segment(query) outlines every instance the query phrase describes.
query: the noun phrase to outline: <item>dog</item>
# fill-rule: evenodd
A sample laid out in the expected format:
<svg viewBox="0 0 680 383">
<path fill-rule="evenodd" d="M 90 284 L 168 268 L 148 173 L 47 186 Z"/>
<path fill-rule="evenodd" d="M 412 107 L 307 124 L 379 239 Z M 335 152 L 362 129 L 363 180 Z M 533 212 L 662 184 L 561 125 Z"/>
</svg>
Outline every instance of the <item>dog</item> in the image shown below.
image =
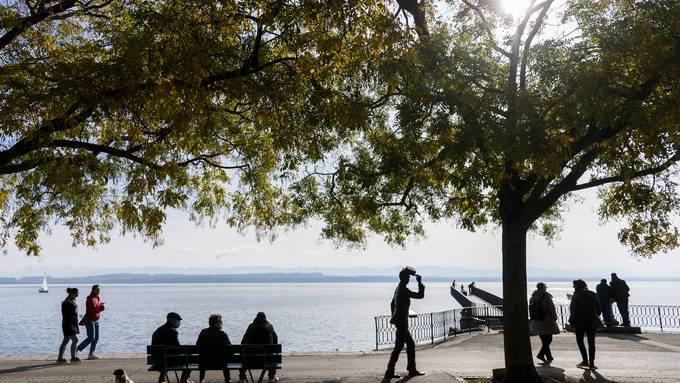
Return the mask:
<svg viewBox="0 0 680 383">
<path fill-rule="evenodd" d="M 134 381 L 128 377 L 125 371 L 126 370 L 120 369 L 116 369 L 113 374 L 115 377 L 114 383 L 134 383 Z"/>
</svg>

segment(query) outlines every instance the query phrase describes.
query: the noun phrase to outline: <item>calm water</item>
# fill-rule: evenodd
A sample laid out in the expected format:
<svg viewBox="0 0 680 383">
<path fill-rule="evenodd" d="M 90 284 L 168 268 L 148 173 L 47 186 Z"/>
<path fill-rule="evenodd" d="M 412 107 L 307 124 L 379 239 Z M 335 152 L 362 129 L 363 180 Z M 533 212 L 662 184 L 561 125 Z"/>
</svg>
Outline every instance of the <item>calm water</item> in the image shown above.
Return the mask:
<svg viewBox="0 0 680 383">
<path fill-rule="evenodd" d="M 243 332 L 258 311 L 265 311 L 275 328 L 286 351 L 356 351 L 373 349 L 375 339 L 373 316 L 387 314 L 395 283 L 324 283 L 320 284 L 152 284 L 102 285 L 101 299 L 107 304 L 100 325 L 100 340 L 97 350 L 100 354 L 123 353 L 144 353 L 153 330 L 164 322 L 167 311 L 178 311 L 184 319 L 179 330 L 181 343 L 194 343 L 201 328 L 207 327 L 207 318 L 212 312 L 224 315 L 224 329 L 235 343 L 240 342 Z M 55 354 L 62 337 L 61 331 L 60 304 L 65 296 L 65 286 L 51 285 L 49 294 L 39 294 L 36 286 L 7 286 L 0 286 L 0 340 L 0 355 L 16 355 Z M 631 282 L 631 304 L 655 304 L 680 305 L 679 282 Z M 447 310 L 458 306 L 450 296 L 448 283 L 426 283 L 426 298 L 420 301 L 414 300 L 411 308 L 420 313 Z M 557 303 L 566 303 L 566 293 L 571 292 L 570 283 L 553 282 L 548 285 Z M 499 282 L 480 282 L 477 286 L 498 294 L 502 291 Z M 89 291 L 89 286 L 78 286 L 81 292 L 78 302 L 80 315 L 85 312 L 85 297 Z M 80 340 L 85 336 L 82 326 Z M 589 281 L 589 287 L 596 284 Z"/>
</svg>

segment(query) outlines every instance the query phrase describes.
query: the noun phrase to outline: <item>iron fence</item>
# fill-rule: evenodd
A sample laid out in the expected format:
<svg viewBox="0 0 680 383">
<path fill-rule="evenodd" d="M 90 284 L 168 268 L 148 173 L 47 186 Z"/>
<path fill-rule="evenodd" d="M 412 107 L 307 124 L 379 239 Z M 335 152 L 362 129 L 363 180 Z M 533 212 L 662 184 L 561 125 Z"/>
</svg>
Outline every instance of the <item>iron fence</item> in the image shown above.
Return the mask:
<svg viewBox="0 0 680 383">
<path fill-rule="evenodd" d="M 416 343 L 433 343 L 459 333 L 495 329 L 502 329 L 502 306 L 477 306 L 437 312 L 418 314 L 409 318 L 409 330 Z M 629 310 L 631 324 L 649 331 L 666 331 L 671 329 L 680 330 L 680 306 L 638 305 L 630 305 Z M 395 327 L 390 324 L 390 316 L 375 316 L 376 341 L 376 350 L 382 346 L 394 344 L 395 339 Z M 565 305 L 557 305 L 558 323 L 563 330 L 568 323 L 569 306 Z M 621 316 L 616 305 L 612 306 L 614 318 L 621 322 Z"/>
</svg>

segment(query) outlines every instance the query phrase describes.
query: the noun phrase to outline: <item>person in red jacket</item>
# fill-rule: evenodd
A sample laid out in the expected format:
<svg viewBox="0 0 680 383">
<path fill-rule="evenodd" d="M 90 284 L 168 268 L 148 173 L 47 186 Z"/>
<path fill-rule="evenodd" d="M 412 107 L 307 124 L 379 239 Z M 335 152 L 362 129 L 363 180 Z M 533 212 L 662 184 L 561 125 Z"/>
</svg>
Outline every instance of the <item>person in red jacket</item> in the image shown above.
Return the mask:
<svg viewBox="0 0 680 383">
<path fill-rule="evenodd" d="M 81 323 L 85 325 L 86 328 L 87 338 L 82 341 L 78 347 L 78 351 L 82 351 L 89 345 L 90 347 L 88 359 L 93 361 L 100 358 L 94 354 L 99 337 L 99 321 L 101 312 L 105 310 L 104 302 L 101 301 L 99 296 L 100 292 L 100 286 L 96 284 L 92 286 L 91 294 L 86 298 L 86 313 Z"/>
</svg>

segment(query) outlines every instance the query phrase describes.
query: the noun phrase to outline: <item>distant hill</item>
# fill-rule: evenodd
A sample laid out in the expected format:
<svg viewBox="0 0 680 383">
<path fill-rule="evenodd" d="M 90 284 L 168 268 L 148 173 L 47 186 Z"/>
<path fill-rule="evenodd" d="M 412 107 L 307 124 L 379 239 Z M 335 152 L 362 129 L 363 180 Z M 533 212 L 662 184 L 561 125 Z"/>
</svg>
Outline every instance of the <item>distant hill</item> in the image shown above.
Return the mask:
<svg viewBox="0 0 680 383">
<path fill-rule="evenodd" d="M 49 284 L 86 284 L 105 283 L 109 284 L 116 283 L 316 283 L 339 282 L 397 282 L 397 276 L 366 275 L 356 276 L 341 276 L 327 275 L 320 273 L 261 273 L 239 274 L 198 274 L 194 275 L 180 274 L 146 274 L 118 273 L 100 275 L 76 277 L 49 277 Z M 0 278 L 0 284 L 40 284 L 43 278 L 39 276 L 33 277 L 9 278 Z M 450 281 L 451 279 L 444 277 L 427 278 L 428 281 Z"/>
</svg>

